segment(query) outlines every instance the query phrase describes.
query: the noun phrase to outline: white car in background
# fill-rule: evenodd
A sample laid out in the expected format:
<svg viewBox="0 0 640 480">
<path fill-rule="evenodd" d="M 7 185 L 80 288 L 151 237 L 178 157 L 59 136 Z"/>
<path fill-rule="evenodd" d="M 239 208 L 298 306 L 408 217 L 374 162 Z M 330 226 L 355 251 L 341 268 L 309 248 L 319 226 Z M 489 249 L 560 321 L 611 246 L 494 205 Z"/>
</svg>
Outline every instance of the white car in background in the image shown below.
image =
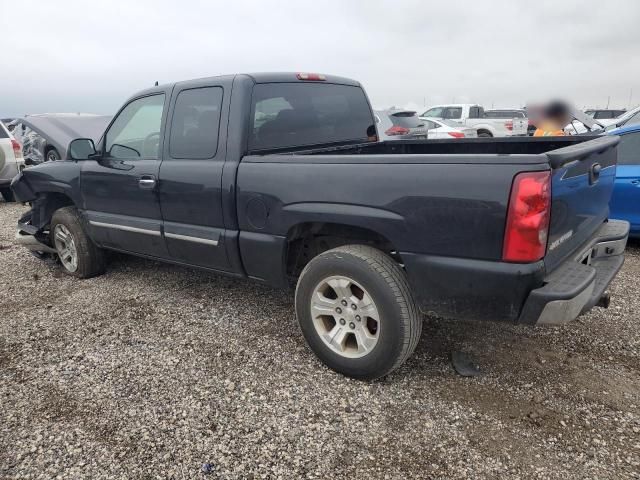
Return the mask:
<svg viewBox="0 0 640 480">
<path fill-rule="evenodd" d="M 10 188 L 10 184 L 15 175 L 24 168 L 25 163 L 22 152 L 22 147 L 1 121 L 0 124 L 0 193 L 6 202 L 13 201 L 13 193 Z"/>
<path fill-rule="evenodd" d="M 438 119 L 425 117 L 419 117 L 424 121 L 425 125 L 428 130 L 428 140 L 439 139 L 466 138 L 476 138 L 477 136 L 476 130 L 472 128 L 460 128 L 446 121 Z"/>
<path fill-rule="evenodd" d="M 475 104 L 450 104 L 448 105 L 439 105 L 431 107 L 420 115 L 421 118 L 434 118 L 444 120 L 463 128 L 473 128 L 476 132 L 478 137 L 494 137 L 517 136 L 523 136 L 527 135 L 528 120 L 524 118 L 498 119 L 488 118 L 482 106 Z"/>
</svg>

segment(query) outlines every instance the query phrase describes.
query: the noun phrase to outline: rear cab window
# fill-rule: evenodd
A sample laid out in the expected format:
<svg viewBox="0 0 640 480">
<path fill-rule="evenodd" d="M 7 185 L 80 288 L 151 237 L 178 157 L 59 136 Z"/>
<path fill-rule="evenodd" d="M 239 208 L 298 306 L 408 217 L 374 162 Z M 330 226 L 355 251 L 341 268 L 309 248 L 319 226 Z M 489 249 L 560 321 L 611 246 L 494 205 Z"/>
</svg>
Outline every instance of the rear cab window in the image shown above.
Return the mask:
<svg viewBox="0 0 640 480">
<path fill-rule="evenodd" d="M 264 150 L 306 147 L 317 145 L 360 143 L 371 141 L 371 133 L 375 131 L 374 118 L 367 99 L 361 87 L 347 85 L 318 83 L 267 83 L 254 85 L 252 99 L 249 150 Z"/>
</svg>

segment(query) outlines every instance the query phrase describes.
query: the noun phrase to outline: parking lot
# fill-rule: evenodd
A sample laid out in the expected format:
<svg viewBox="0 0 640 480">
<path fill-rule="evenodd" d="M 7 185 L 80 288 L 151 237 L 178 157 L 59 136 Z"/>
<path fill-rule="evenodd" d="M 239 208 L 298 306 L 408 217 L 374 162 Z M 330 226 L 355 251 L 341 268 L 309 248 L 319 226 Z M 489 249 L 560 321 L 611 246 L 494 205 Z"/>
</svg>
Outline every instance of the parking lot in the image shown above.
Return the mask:
<svg viewBox="0 0 640 480">
<path fill-rule="evenodd" d="M 423 336 L 415 354 L 403 367 L 381 381 L 368 383 L 351 380 L 326 369 L 307 348 L 296 326 L 291 292 L 284 292 L 203 272 L 114 254 L 105 276 L 83 281 L 63 275 L 55 265 L 41 261 L 13 244 L 15 222 L 25 206 L 0 202 L 0 478 L 236 478 L 496 478 L 640 478 L 640 330 L 637 313 L 640 306 L 640 249 L 637 243 L 628 247 L 626 264 L 612 286 L 612 304 L 608 310 L 597 309 L 565 327 L 532 328 L 490 323 L 456 323 L 426 317 Z M 462 378 L 455 373 L 449 361 L 452 350 L 462 350 L 472 355 L 484 371 L 479 378 Z"/>
</svg>

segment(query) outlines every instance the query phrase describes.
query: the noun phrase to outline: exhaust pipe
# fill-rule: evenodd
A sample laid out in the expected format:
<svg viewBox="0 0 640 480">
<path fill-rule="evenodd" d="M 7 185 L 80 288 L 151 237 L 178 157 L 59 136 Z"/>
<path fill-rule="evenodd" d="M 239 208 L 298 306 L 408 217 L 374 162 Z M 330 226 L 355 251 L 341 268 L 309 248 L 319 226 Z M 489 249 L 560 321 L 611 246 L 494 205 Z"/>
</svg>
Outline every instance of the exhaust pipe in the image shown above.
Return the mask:
<svg viewBox="0 0 640 480">
<path fill-rule="evenodd" d="M 611 299 L 609 291 L 605 291 L 602 295 L 598 301 L 595 306 L 603 308 L 608 308 L 610 304 Z"/>
</svg>

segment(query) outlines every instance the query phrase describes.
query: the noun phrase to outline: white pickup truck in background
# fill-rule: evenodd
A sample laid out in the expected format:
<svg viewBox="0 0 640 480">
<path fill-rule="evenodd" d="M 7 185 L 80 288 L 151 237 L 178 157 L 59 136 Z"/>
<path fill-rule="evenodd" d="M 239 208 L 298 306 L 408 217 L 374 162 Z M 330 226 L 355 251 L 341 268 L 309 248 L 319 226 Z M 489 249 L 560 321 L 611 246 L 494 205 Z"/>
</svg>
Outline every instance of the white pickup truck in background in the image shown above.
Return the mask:
<svg viewBox="0 0 640 480">
<path fill-rule="evenodd" d="M 465 127 L 475 129 L 478 137 L 498 137 L 527 135 L 528 122 L 527 118 L 517 117 L 506 119 L 500 119 L 488 118 L 482 106 L 475 104 L 450 104 L 433 106 L 420 115 L 420 118 L 425 119 L 433 118 L 446 120 Z"/>
</svg>

